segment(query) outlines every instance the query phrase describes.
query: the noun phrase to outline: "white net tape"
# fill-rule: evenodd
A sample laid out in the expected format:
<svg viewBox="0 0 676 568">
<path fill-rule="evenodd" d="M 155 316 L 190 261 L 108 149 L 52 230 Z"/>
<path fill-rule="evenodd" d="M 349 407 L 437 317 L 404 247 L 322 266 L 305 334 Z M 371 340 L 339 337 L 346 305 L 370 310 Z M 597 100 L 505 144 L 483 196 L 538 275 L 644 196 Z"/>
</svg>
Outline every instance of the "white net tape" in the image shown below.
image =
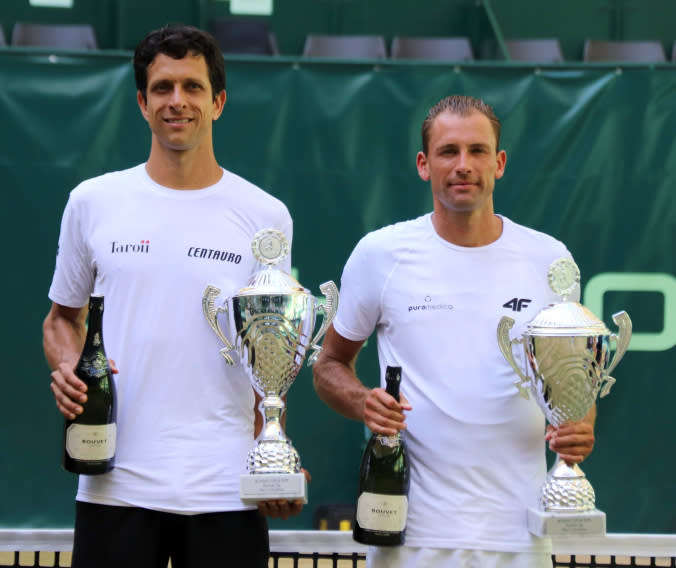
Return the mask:
<svg viewBox="0 0 676 568">
<path fill-rule="evenodd" d="M 552 540 L 553 553 L 556 566 L 676 566 L 676 535 L 664 534 L 608 534 L 601 537 L 560 537 Z M 302 531 L 289 531 L 271 530 L 270 535 L 270 545 L 273 558 L 300 557 L 358 554 L 362 560 L 353 566 L 363 566 L 363 558 L 368 548 L 353 541 L 351 531 L 318 530 Z M 23 553 L 48 551 L 69 553 L 72 547 L 73 530 L 29 529 L 0 529 L 0 552 L 13 553 Z M 575 560 L 581 556 L 612 559 L 589 563 L 584 560 Z M 0 566 L 13 566 L 18 564 L 0 562 Z"/>
</svg>

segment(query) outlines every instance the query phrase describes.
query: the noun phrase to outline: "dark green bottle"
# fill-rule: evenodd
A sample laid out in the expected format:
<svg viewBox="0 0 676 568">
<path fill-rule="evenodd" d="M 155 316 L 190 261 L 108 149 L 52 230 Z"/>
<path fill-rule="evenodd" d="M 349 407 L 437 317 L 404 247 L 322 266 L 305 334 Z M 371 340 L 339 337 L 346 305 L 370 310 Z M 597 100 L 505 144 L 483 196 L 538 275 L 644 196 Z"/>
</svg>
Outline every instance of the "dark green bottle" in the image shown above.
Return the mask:
<svg viewBox="0 0 676 568">
<path fill-rule="evenodd" d="M 393 436 L 372 435 L 363 454 L 360 471 L 359 490 L 353 536 L 354 540 L 364 544 L 382 546 L 392 546 L 404 544 L 408 504 L 408 492 L 410 480 L 410 467 L 406 447 L 400 433 Z M 398 401 L 402 369 L 398 367 L 388 366 L 386 370 L 386 391 Z"/>
<path fill-rule="evenodd" d="M 116 405 L 115 386 L 111 369 L 104 348 L 102 331 L 103 303 L 103 295 L 91 295 L 89 303 L 89 314 L 87 334 L 83 350 L 74 372 L 87 386 L 87 400 L 82 406 L 84 411 L 73 420 L 66 420 L 64 430 L 63 469 L 73 473 L 91 475 L 101 474 L 110 471 L 114 466 L 116 443 Z"/>
</svg>

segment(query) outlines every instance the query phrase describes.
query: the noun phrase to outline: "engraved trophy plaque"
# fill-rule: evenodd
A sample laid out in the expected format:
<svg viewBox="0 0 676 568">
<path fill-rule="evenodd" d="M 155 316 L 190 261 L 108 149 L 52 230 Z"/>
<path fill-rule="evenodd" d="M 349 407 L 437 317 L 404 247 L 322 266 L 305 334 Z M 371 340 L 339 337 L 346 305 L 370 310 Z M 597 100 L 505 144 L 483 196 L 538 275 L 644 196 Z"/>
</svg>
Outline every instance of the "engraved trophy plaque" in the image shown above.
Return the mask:
<svg viewBox="0 0 676 568">
<path fill-rule="evenodd" d="M 299 455 L 283 431 L 281 419 L 285 409 L 284 397 L 299 372 L 310 349 L 308 364 L 313 364 L 321 348 L 318 343 L 328 329 L 337 309 L 338 289 L 332 281 L 321 284 L 320 289 L 325 296 L 325 304 L 321 303 L 289 274 L 275 268 L 289 253 L 288 241 L 282 231 L 264 228 L 255 235 L 252 244 L 253 255 L 264 267 L 251 276 L 246 285 L 219 307 L 215 305 L 220 289 L 210 285 L 205 290 L 202 301 L 203 312 L 208 322 L 225 346 L 220 352 L 230 366 L 235 364 L 235 359 L 230 353 L 235 351 L 253 387 L 262 398 L 259 409 L 264 419 L 263 428 L 248 456 L 247 471 L 240 479 L 240 497 L 247 503 L 276 499 L 302 500 L 307 503 L 307 488 L 305 476 L 301 469 Z M 231 341 L 218 324 L 219 313 L 227 314 L 234 337 Z M 322 324 L 313 339 L 316 317 L 319 312 L 323 314 Z"/>
<path fill-rule="evenodd" d="M 549 422 L 557 428 L 565 423 L 582 420 L 591 409 L 598 395 L 605 397 L 615 381 L 609 374 L 624 356 L 631 337 L 632 324 L 628 314 L 624 311 L 613 314 L 613 321 L 619 326 L 619 334 L 615 335 L 589 310 L 581 304 L 566 299 L 580 283 L 580 274 L 577 266 L 571 258 L 563 258 L 553 262 L 548 271 L 549 287 L 563 299 L 543 309 L 528 323 L 522 337 L 510 340 L 509 333 L 515 322 L 512 318 L 504 317 L 499 322 L 497 333 L 500 350 L 521 380 L 514 383 L 525 398 L 532 394 Z M 542 488 L 539 507 L 528 509 L 528 526 L 531 533 L 541 536 L 570 535 L 597 535 L 605 533 L 605 513 L 595 508 L 595 491 L 578 465 L 570 465 L 557 458 Z M 521 368 L 514 356 L 513 348 L 514 344 L 523 344 L 525 369 Z M 615 342 L 616 350 L 611 360 L 610 351 L 611 342 Z"/>
</svg>

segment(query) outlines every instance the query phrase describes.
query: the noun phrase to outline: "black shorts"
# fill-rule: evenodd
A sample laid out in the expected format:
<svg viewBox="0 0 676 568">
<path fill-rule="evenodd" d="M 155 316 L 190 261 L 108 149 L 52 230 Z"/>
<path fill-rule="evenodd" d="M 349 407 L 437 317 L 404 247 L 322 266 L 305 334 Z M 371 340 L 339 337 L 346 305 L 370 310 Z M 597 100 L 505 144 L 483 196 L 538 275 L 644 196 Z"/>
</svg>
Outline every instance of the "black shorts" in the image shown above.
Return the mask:
<svg viewBox="0 0 676 568">
<path fill-rule="evenodd" d="M 170 558 L 173 568 L 268 568 L 269 542 L 267 521 L 257 510 L 253 510 L 186 515 L 168 513 L 132 507 L 122 507 L 93 504 L 77 501 L 76 506 L 75 534 L 72 562 L 72 568 L 166 568 Z"/>
</svg>

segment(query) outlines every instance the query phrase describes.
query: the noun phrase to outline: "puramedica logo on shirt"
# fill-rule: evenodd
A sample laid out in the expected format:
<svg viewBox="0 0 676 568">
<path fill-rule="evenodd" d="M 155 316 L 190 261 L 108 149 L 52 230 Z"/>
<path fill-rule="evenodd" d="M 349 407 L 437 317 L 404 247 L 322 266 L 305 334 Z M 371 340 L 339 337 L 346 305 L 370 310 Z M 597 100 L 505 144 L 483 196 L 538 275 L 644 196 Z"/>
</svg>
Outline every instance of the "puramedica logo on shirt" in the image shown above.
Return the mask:
<svg viewBox="0 0 676 568">
<path fill-rule="evenodd" d="M 424 303 L 417 305 L 408 305 L 408 312 L 415 311 L 425 311 L 448 310 L 453 310 L 453 304 L 441 303 L 436 303 L 430 295 L 426 295 L 424 299 Z"/>
</svg>

